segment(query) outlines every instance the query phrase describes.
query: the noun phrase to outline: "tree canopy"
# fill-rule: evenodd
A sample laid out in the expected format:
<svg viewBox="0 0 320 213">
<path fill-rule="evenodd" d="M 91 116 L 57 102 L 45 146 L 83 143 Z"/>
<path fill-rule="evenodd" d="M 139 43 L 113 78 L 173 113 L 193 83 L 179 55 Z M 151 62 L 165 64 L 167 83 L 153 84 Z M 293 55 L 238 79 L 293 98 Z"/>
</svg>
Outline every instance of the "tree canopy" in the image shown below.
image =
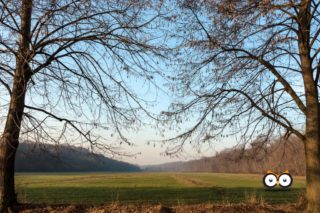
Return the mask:
<svg viewBox="0 0 320 213">
<path fill-rule="evenodd" d="M 133 81 L 144 82 L 152 86 L 152 80 L 155 73 L 155 63 L 154 58 L 160 45 L 152 41 L 156 37 L 151 33 L 160 15 L 158 8 L 153 6 L 151 1 L 93 1 L 81 0 L 59 1 L 32 1 L 32 8 L 29 8 L 24 17 L 21 13 L 23 1 L 8 0 L 1 1 L 0 22 L 1 37 L 0 42 L 0 76 L 2 100 L 1 105 L 1 115 L 3 123 L 7 114 L 14 78 L 17 72 L 16 57 L 21 58 L 27 65 L 28 72 L 25 77 L 27 93 L 21 135 L 25 139 L 37 141 L 60 143 L 73 140 L 77 142 L 88 141 L 93 145 L 99 146 L 110 153 L 116 154 L 119 142 L 130 143 L 124 133 L 124 129 L 136 128 L 145 122 L 140 119 L 144 116 L 153 116 L 147 111 L 148 99 L 138 96 L 136 86 Z M 30 28 L 25 38 L 21 34 L 23 21 L 28 22 L 24 28 Z M 23 37 L 26 44 L 23 48 L 20 41 Z M 111 139 L 110 135 L 119 136 L 115 139 Z M 25 19 L 30 15 L 30 20 Z"/>
<path fill-rule="evenodd" d="M 303 74 L 303 62 L 301 58 L 301 47 L 308 40 L 307 46 L 310 56 L 311 70 L 314 81 L 318 86 L 320 73 L 318 60 L 319 48 L 319 1 L 310 1 L 310 15 L 307 20 L 311 31 L 305 35 L 302 28 L 301 11 L 302 3 L 298 1 L 234 1 L 222 0 L 220 1 L 179 1 L 176 5 L 178 9 L 174 11 L 177 22 L 173 36 L 177 42 L 175 55 L 177 71 L 172 74 L 173 83 L 172 87 L 179 98 L 177 102 L 172 104 L 171 109 L 162 115 L 169 120 L 173 118 L 180 123 L 191 119 L 194 123 L 190 129 L 170 140 L 173 144 L 167 151 L 171 153 L 179 152 L 188 139 L 193 139 L 197 146 L 207 141 L 221 140 L 229 136 L 234 136 L 242 143 L 251 143 L 257 138 L 264 138 L 267 143 L 273 137 L 297 135 L 300 139 L 304 139 L 306 104 Z"/>
</svg>

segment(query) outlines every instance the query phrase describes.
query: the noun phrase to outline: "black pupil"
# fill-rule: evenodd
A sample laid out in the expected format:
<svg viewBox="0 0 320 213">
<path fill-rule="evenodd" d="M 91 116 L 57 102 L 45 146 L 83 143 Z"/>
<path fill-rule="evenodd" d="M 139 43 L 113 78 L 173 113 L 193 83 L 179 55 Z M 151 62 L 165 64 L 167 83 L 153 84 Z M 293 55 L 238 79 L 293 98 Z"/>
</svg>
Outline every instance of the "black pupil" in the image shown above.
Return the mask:
<svg viewBox="0 0 320 213">
<path fill-rule="evenodd" d="M 269 182 L 273 182 L 273 179 L 269 179 Z"/>
<path fill-rule="evenodd" d="M 288 179 L 283 179 L 284 182 L 288 181 L 286 180 Z"/>
</svg>

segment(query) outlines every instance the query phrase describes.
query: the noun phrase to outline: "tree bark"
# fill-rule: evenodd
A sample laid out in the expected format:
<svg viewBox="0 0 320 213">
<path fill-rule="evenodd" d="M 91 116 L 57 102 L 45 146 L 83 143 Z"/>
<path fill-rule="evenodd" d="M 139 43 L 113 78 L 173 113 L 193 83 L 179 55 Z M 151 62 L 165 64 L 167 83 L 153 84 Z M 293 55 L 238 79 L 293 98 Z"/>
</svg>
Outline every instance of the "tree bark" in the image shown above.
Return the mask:
<svg viewBox="0 0 320 213">
<path fill-rule="evenodd" d="M 307 111 L 306 114 L 306 138 L 304 142 L 305 144 L 306 171 L 306 179 L 307 183 L 306 196 L 308 204 L 307 205 L 307 212 L 320 212 L 320 123 L 319 125 L 320 117 L 320 111 L 319 107 L 318 98 L 317 85 L 313 79 L 312 74 L 305 74 L 304 79 L 306 98 Z M 307 64 L 302 66 L 308 66 L 306 61 L 308 60 L 301 60 Z"/>
<path fill-rule="evenodd" d="M 320 148 L 319 144 L 320 140 L 319 110 L 318 98 L 317 89 L 315 83 L 312 78 L 312 74 L 305 77 L 306 99 L 307 108 L 306 119 L 306 138 L 304 142 L 305 146 L 306 170 L 306 176 L 307 186 L 306 190 L 307 208 L 307 212 L 312 213 L 316 213 L 320 212 Z"/>
<path fill-rule="evenodd" d="M 31 18 L 32 10 L 32 0 L 22 0 L 21 19 L 21 27 L 19 45 L 19 50 L 16 57 L 16 67 L 11 94 L 11 97 L 9 109 L 4 129 L 0 142 L 0 213 L 5 212 L 13 212 L 14 204 L 17 202 L 15 193 L 14 182 L 14 174 L 15 156 L 19 143 L 19 137 L 22 119 L 23 115 L 26 91 L 28 82 L 32 74 L 31 70 L 28 64 L 30 56 L 30 49 L 29 51 L 30 39 Z"/>
<path fill-rule="evenodd" d="M 0 212 L 5 212 L 9 209 L 11 209 L 16 202 L 15 194 L 14 189 L 14 172 L 15 154 L 19 144 L 19 136 L 22 118 L 23 114 L 26 89 L 27 83 L 30 78 L 25 75 L 17 74 L 15 77 L 11 97 L 10 106 L 3 134 L 1 138 L 0 147 L 0 200 L 1 204 L 0 208 Z M 23 68 L 16 72 L 23 72 Z"/>
<path fill-rule="evenodd" d="M 306 138 L 304 142 L 305 144 L 306 171 L 306 179 L 307 183 L 306 196 L 308 204 L 307 205 L 307 212 L 313 213 L 320 212 L 320 142 L 320 123 L 319 125 L 320 117 L 320 111 L 318 102 L 318 98 L 317 85 L 313 79 L 312 74 L 305 74 L 304 78 L 307 110 L 306 115 Z"/>
<path fill-rule="evenodd" d="M 306 168 L 306 197 L 307 201 L 306 212 L 311 213 L 316 213 L 320 212 L 320 123 L 319 125 L 320 117 L 320 113 L 318 96 L 317 83 L 313 78 L 312 61 L 310 55 L 310 31 L 311 27 L 310 0 L 302 0 L 300 6 L 298 20 L 299 18 L 299 36 L 298 36 L 301 65 L 305 91 L 306 103 L 306 127 L 304 144 L 305 146 Z"/>
</svg>

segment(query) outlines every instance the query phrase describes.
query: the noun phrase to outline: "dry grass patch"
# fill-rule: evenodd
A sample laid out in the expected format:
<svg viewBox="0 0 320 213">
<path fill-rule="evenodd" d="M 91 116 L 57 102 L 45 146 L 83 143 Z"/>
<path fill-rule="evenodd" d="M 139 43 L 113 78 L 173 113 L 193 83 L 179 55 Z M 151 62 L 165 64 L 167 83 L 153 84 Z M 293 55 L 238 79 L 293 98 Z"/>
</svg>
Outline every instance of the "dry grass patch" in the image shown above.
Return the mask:
<svg viewBox="0 0 320 213">
<path fill-rule="evenodd" d="M 286 213 L 301 212 L 301 204 L 291 204 L 271 205 L 264 203 L 256 203 L 252 202 L 250 203 L 244 203 L 234 204 L 230 203 L 218 204 L 208 204 L 188 205 L 172 206 L 168 207 L 160 205 L 120 205 L 116 204 L 95 206 L 79 205 L 55 205 L 51 206 L 39 205 L 22 205 L 17 208 L 18 211 L 22 213 L 252 213 Z"/>
</svg>

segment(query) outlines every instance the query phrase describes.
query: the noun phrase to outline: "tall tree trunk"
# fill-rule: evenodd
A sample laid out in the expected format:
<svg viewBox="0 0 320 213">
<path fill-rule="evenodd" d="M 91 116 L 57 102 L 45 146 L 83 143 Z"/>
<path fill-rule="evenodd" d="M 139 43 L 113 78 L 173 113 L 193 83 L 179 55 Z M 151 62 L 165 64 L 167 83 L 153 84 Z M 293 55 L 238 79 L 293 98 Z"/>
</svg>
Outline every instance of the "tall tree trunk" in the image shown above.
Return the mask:
<svg viewBox="0 0 320 213">
<path fill-rule="evenodd" d="M 306 177 L 307 183 L 306 191 L 307 207 L 306 212 L 312 213 L 316 213 L 320 212 L 320 123 L 319 125 L 320 117 L 320 113 L 318 96 L 317 83 L 313 78 L 312 61 L 310 55 L 310 40 L 311 18 L 310 10 L 311 0 L 302 0 L 300 5 L 298 18 L 299 20 L 299 34 L 298 38 L 299 44 L 299 49 L 301 64 L 301 68 L 303 77 L 306 101 L 306 127 L 304 144 L 305 146 L 306 168 Z"/>
<path fill-rule="evenodd" d="M 18 147 L 19 141 L 19 135 L 22 117 L 24 104 L 25 92 L 25 83 L 23 78 L 16 78 L 14 82 L 14 88 L 12 92 L 10 107 L 6 122 L 5 127 L 3 134 L 1 138 L 0 151 L 0 202 L 1 200 L 0 212 L 10 212 L 9 210 L 13 208 L 13 206 L 16 202 L 16 199 L 14 187 L 14 172 L 15 154 Z"/>
<path fill-rule="evenodd" d="M 305 146 L 306 170 L 306 177 L 307 183 L 306 196 L 308 204 L 307 205 L 307 212 L 314 213 L 320 212 L 320 122 L 320 113 L 317 87 L 316 83 L 313 78 L 312 70 L 311 65 L 311 60 L 308 53 L 306 55 L 304 49 L 302 52 L 301 61 L 303 73 L 305 91 L 307 111 L 306 114 L 306 127 L 304 144 Z"/>
<path fill-rule="evenodd" d="M 319 109 L 317 89 L 314 81 L 311 74 L 305 78 L 306 98 L 307 107 L 306 120 L 306 138 L 304 142 L 305 144 L 306 171 L 307 189 L 306 187 L 307 208 L 307 212 L 314 213 L 320 212 L 320 142 L 320 138 Z"/>
<path fill-rule="evenodd" d="M 9 109 L 3 133 L 0 142 L 0 213 L 5 212 L 12 212 L 16 200 L 14 184 L 14 172 L 15 156 L 19 143 L 19 137 L 24 108 L 25 96 L 28 82 L 32 74 L 31 70 L 28 64 L 30 56 L 30 49 L 29 51 L 30 39 L 31 18 L 32 10 L 32 0 L 22 0 L 21 19 L 21 27 L 19 45 L 19 50 L 16 59 L 16 69 L 11 93 L 11 97 Z"/>
</svg>

